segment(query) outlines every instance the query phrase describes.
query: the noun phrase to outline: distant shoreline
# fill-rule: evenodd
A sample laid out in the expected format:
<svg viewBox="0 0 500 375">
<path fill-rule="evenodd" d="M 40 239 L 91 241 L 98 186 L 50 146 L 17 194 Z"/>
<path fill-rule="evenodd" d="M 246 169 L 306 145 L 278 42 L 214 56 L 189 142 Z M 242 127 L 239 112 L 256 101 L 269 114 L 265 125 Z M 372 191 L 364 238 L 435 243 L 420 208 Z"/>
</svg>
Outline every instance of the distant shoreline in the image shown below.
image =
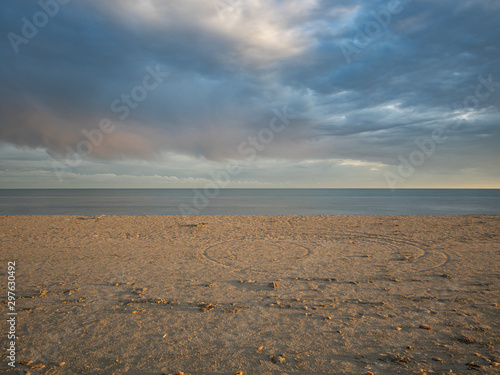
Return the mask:
<svg viewBox="0 0 500 375">
<path fill-rule="evenodd" d="M 21 190 L 0 190 L 0 215 L 135 215 L 243 215 L 429 215 L 500 214 L 500 189 L 397 189 L 393 191 L 389 189 L 213 189 L 43 189 Z"/>
</svg>

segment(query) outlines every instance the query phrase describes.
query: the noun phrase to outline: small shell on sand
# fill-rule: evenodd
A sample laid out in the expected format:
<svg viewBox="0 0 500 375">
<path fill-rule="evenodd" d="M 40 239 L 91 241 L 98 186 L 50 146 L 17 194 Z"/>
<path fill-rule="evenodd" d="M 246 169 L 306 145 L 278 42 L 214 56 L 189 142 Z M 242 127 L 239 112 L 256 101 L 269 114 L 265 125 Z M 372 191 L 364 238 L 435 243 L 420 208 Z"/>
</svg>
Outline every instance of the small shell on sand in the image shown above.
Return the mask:
<svg viewBox="0 0 500 375">
<path fill-rule="evenodd" d="M 422 329 L 428 330 L 432 330 L 432 327 L 431 327 L 427 325 L 420 325 L 419 328 Z"/>
</svg>

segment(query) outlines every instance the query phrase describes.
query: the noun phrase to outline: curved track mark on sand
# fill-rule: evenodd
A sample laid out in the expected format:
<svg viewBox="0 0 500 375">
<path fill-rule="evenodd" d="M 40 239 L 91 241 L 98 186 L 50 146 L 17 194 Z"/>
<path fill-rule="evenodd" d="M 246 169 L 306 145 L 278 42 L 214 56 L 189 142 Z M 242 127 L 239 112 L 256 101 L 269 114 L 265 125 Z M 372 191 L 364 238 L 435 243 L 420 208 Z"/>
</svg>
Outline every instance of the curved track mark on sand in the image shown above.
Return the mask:
<svg viewBox="0 0 500 375">
<path fill-rule="evenodd" d="M 419 273 L 435 269 L 445 265 L 450 261 L 450 256 L 444 251 L 435 249 L 431 251 L 429 247 L 423 244 L 401 237 L 355 232 L 350 232 L 343 236 L 335 238 L 331 240 L 325 240 L 315 243 L 319 246 L 323 247 L 331 260 L 342 262 L 357 258 L 367 257 L 372 264 L 377 264 L 386 265 L 390 262 L 399 262 L 395 268 L 398 273 Z"/>
<path fill-rule="evenodd" d="M 424 272 L 442 267 L 450 261 L 450 255 L 443 251 L 436 249 L 431 252 L 428 246 L 405 238 L 401 236 L 397 237 L 393 236 L 354 232 L 353 234 L 369 241 L 391 246 L 397 252 L 405 249 L 401 247 L 409 248 L 409 250 L 416 250 L 421 253 L 418 257 L 417 255 L 414 260 L 410 262 L 405 262 L 406 267 L 402 267 L 405 272 Z M 431 263 L 420 267 L 420 265 L 424 262 Z M 439 257 L 441 259 L 431 259 Z"/>
<path fill-rule="evenodd" d="M 293 264 L 311 255 L 312 251 L 310 248 L 292 241 L 267 239 L 263 238 L 253 238 L 251 239 L 244 239 L 224 241 L 211 245 L 203 250 L 203 256 L 208 259 L 224 267 L 227 267 L 242 271 L 248 270 L 260 272 L 266 272 L 285 271 Z"/>
</svg>

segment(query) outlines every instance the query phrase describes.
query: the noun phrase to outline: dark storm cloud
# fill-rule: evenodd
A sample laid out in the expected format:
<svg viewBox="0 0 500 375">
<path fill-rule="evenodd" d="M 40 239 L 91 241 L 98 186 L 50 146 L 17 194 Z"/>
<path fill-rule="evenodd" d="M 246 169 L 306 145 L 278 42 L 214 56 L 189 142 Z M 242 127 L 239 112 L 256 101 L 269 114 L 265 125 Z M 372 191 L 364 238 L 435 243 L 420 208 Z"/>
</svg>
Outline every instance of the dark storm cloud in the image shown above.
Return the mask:
<svg viewBox="0 0 500 375">
<path fill-rule="evenodd" d="M 261 155 L 282 158 L 354 158 L 388 163 L 410 146 L 416 137 L 429 134 L 435 126 L 450 126 L 460 113 L 452 111 L 456 102 L 463 105 L 468 97 L 475 96 L 480 76 L 487 80 L 490 75 L 495 83 L 483 90 L 471 118 L 473 128 L 465 127 L 453 133 L 455 138 L 496 156 L 498 113 L 490 106 L 500 106 L 499 31 L 497 25 L 500 7 L 497 1 L 400 1 L 399 9 L 363 49 L 355 45 L 356 35 L 388 9 L 388 1 L 213 1 L 189 0 L 176 2 L 148 1 L 140 3 L 132 1 L 74 1 L 58 5 L 58 12 L 25 44 L 19 44 L 16 54 L 8 36 L 12 32 L 22 37 L 23 16 L 30 21 L 41 8 L 35 1 L 3 1 L 0 16 L 0 33 L 5 37 L 0 49 L 2 69 L 0 73 L 0 140 L 20 146 L 43 147 L 52 155 L 66 155 L 67 146 L 75 147 L 84 137 L 82 130 L 96 129 L 103 118 L 111 119 L 116 127 L 90 155 L 99 158 L 152 158 L 166 151 L 219 160 L 238 158 L 237 145 L 269 124 L 275 110 L 287 104 L 296 117 Z M 169 72 L 169 76 L 123 119 L 111 104 L 142 83 L 149 67 Z M 341 48 L 350 45 L 359 49 L 350 62 L 346 60 Z M 488 142 L 475 142 L 475 135 L 486 137 Z"/>
</svg>

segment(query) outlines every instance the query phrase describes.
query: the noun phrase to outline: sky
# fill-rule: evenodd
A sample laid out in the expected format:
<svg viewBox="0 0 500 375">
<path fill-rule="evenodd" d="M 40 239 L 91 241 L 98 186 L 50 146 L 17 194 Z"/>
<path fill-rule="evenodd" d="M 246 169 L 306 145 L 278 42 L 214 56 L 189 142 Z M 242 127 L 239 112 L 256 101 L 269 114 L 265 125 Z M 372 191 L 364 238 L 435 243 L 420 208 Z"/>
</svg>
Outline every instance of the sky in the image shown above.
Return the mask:
<svg viewBox="0 0 500 375">
<path fill-rule="evenodd" d="M 0 160 L 0 188 L 194 188 L 216 186 L 223 188 L 500 188 L 500 43 L 500 2 L 496 0 L 353 0 L 106 0 L 4 0 L 0 6 Z"/>
</svg>

